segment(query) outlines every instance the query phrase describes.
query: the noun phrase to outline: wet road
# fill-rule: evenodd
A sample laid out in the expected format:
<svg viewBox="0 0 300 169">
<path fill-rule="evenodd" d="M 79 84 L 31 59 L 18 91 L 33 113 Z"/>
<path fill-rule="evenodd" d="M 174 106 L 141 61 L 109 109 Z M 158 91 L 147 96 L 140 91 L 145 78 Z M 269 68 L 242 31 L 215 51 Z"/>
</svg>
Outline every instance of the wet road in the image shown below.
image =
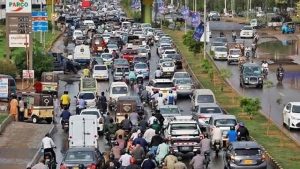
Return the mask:
<svg viewBox="0 0 300 169">
<path fill-rule="evenodd" d="M 231 85 L 242 95 L 249 97 L 256 97 L 260 99 L 262 104 L 262 110 L 265 116 L 269 117 L 277 126 L 290 133 L 290 136 L 300 143 L 300 135 L 299 130 L 295 130 L 289 131 L 285 129 L 282 125 L 283 123 L 282 112 L 284 105 L 290 102 L 295 101 L 299 101 L 300 97 L 299 87 L 300 85 L 300 74 L 299 69 L 293 70 L 287 70 L 291 67 L 298 67 L 295 65 L 289 65 L 283 64 L 283 66 L 286 70 L 287 75 L 282 84 L 283 85 L 277 84 L 276 72 L 277 64 L 270 64 L 269 67 L 270 71 L 267 80 L 273 82 L 273 87 L 269 88 L 264 87 L 263 89 L 249 88 L 244 89 L 240 87 L 239 82 L 239 71 L 238 66 L 234 65 L 227 65 L 227 61 L 215 61 L 218 68 L 230 69 L 233 75 L 228 79 Z M 228 30 L 228 28 L 224 26 L 224 22 L 214 22 L 213 26 L 211 27 L 213 36 L 219 36 L 219 30 Z M 260 44 L 258 47 L 258 59 L 254 62 L 260 63 L 261 59 L 264 58 L 268 60 L 273 58 L 273 56 L 260 50 Z M 259 43 L 266 41 L 273 40 L 275 39 L 265 38 L 261 37 Z M 231 40 L 231 32 L 225 32 L 227 39 Z M 236 30 L 240 30 L 238 24 L 233 24 L 236 25 L 230 27 Z M 246 39 L 245 42 L 246 45 L 250 45 L 252 40 L 250 39 Z M 289 53 L 286 52 L 285 59 L 290 59 Z M 294 48 L 288 46 L 284 47 L 282 48 Z M 296 52 L 285 51 L 291 53 L 290 55 Z M 279 99 L 281 103 L 278 104 Z M 232 23 L 226 23 L 230 25 Z M 272 50 L 273 48 L 269 49 Z"/>
<path fill-rule="evenodd" d="M 57 125 L 57 129 L 58 129 L 54 136 L 54 140 L 57 145 L 56 154 L 57 154 L 58 164 L 62 161 L 63 155 L 67 149 L 67 134 L 63 132 L 60 125 Z M 72 96 L 76 96 L 79 90 L 79 81 L 76 81 L 72 84 L 67 84 L 66 82 L 60 81 L 59 86 L 59 96 L 62 94 L 64 90 L 68 90 L 69 94 L 72 99 L 72 103 L 70 107 L 73 114 L 75 114 L 75 100 Z M 183 115 L 190 115 L 191 113 L 191 103 L 189 98 L 185 98 L 178 100 L 178 102 L 177 103 L 183 111 Z M 151 51 L 152 56 L 150 62 L 150 70 L 151 72 L 150 77 L 154 77 L 154 72 L 156 68 L 159 59 L 157 55 L 156 54 L 156 49 L 154 46 Z M 220 156 L 217 160 L 214 156 L 213 152 L 211 157 L 212 161 L 209 168 L 214 169 L 222 169 L 223 167 L 223 163 L 222 156 Z M 106 140 L 102 137 L 100 137 L 99 142 L 99 148 L 101 152 L 105 152 L 109 151 L 109 147 L 107 146 L 106 145 Z M 109 82 L 98 82 L 99 93 L 106 90 L 109 86 Z M 55 45 L 53 49 L 53 51 L 59 52 L 63 51 L 63 49 L 62 40 L 60 39 Z M 71 53 L 74 48 L 74 44 L 70 44 L 68 48 Z M 146 108 L 146 112 L 147 110 L 148 114 L 151 112 L 149 108 L 147 106 Z M 185 160 L 186 164 L 189 160 Z M 111 77 L 110 82 L 113 81 Z M 143 83 L 146 84 L 147 82 Z M 108 94 L 105 95 L 108 96 Z"/>
</svg>

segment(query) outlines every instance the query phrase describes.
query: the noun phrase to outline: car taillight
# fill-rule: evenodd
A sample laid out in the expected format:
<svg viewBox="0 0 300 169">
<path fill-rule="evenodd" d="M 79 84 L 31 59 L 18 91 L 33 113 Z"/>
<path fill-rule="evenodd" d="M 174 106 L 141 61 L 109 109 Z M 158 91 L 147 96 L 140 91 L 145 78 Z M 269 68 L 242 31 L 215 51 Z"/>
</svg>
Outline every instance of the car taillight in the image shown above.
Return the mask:
<svg viewBox="0 0 300 169">
<path fill-rule="evenodd" d="M 199 118 L 202 119 L 206 119 L 208 117 L 201 115 L 199 115 Z"/>
<path fill-rule="evenodd" d="M 179 89 L 179 85 L 178 87 L 176 84 L 175 89 Z"/>
<path fill-rule="evenodd" d="M 63 164 L 61 164 L 60 167 L 60 169 L 67 169 L 67 167 Z"/>
<path fill-rule="evenodd" d="M 93 163 L 91 164 L 86 168 L 89 169 L 96 169 L 96 167 L 97 169 L 96 164 Z"/>
<path fill-rule="evenodd" d="M 174 87 L 171 89 L 176 91 L 177 87 L 178 86 Z"/>
<path fill-rule="evenodd" d="M 153 92 L 161 90 L 157 88 L 152 88 L 152 90 Z"/>
</svg>

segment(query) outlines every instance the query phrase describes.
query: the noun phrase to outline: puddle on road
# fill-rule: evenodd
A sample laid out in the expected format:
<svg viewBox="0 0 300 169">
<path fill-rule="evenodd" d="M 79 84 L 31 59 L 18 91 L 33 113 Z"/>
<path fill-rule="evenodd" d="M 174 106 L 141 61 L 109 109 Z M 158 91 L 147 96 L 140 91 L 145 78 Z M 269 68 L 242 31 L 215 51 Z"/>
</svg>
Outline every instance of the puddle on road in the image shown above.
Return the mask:
<svg viewBox="0 0 300 169">
<path fill-rule="evenodd" d="M 259 56 L 261 59 L 265 59 L 270 60 L 277 64 L 281 63 L 284 64 L 295 64 L 299 63 L 300 59 L 300 57 L 299 52 L 300 54 L 299 48 L 300 42 L 295 40 L 285 41 L 281 41 L 276 40 L 272 41 L 264 42 L 258 45 L 261 55 Z"/>
</svg>

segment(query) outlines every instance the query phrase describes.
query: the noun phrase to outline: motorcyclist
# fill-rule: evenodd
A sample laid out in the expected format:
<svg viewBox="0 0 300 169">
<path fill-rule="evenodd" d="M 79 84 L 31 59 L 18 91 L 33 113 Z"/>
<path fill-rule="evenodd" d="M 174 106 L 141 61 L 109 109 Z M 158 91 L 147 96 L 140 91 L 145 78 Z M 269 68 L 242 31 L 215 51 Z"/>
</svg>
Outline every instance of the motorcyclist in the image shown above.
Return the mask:
<svg viewBox="0 0 300 169">
<path fill-rule="evenodd" d="M 70 98 L 68 94 L 68 91 L 64 91 L 64 93 L 61 97 L 60 99 L 61 103 L 61 108 L 65 108 L 63 107 L 69 108 L 71 99 Z"/>
<path fill-rule="evenodd" d="M 230 129 L 227 134 L 228 141 L 229 143 L 237 141 L 237 132 L 235 131 L 235 127 L 233 126 L 231 126 Z"/>
<path fill-rule="evenodd" d="M 81 111 L 82 110 L 86 108 L 87 102 L 84 100 L 82 94 L 81 96 L 80 94 L 79 99 L 77 103 L 77 108 L 76 106 L 77 109 L 76 114 L 79 115 Z"/>
<path fill-rule="evenodd" d="M 174 91 L 170 90 L 168 95 L 166 99 L 167 99 L 167 104 L 170 105 L 175 105 L 175 95 L 174 97 L 173 92 Z"/>
<path fill-rule="evenodd" d="M 243 122 L 240 122 L 239 124 L 239 128 L 237 130 L 237 140 L 239 141 L 244 141 L 242 140 L 247 141 L 249 140 L 249 132 L 247 128 L 245 127 Z"/>
<path fill-rule="evenodd" d="M 213 128 L 212 133 L 212 145 L 216 145 L 214 144 L 219 141 L 219 142 L 221 145 L 222 148 L 222 131 L 219 126 L 217 126 Z"/>
<path fill-rule="evenodd" d="M 130 131 L 132 127 L 132 124 L 130 120 L 129 119 L 128 114 L 125 114 L 125 119 L 121 121 L 121 123 L 122 129 Z"/>
<path fill-rule="evenodd" d="M 276 73 L 277 77 L 279 76 L 279 73 L 284 73 L 284 68 L 283 70 L 282 64 L 279 64 L 279 68 L 278 66 Z"/>
<path fill-rule="evenodd" d="M 160 67 L 156 67 L 158 68 L 155 70 L 155 79 L 156 79 L 160 78 L 162 73 Z"/>
<path fill-rule="evenodd" d="M 204 167 L 204 160 L 205 158 L 202 154 L 200 150 L 198 150 L 197 149 L 196 154 L 192 159 L 189 164 L 195 169 L 203 169 Z"/>
<path fill-rule="evenodd" d="M 143 85 L 143 81 L 144 77 L 143 73 L 140 71 L 139 71 L 136 76 L 136 80 L 137 78 L 142 86 Z"/>
<path fill-rule="evenodd" d="M 221 31 L 220 33 L 220 37 L 224 37 L 224 33 Z"/>
<path fill-rule="evenodd" d="M 48 153 L 52 153 L 51 154 L 56 164 L 56 155 L 54 150 L 52 149 L 55 148 L 56 148 L 56 146 L 49 134 L 47 133 L 43 139 L 42 140 L 42 147 L 44 150 L 44 157 L 45 159 L 45 155 Z"/>
<path fill-rule="evenodd" d="M 140 94 L 141 99 L 143 102 L 148 101 L 149 93 L 144 86 L 143 88 L 142 86 L 141 96 Z"/>
<path fill-rule="evenodd" d="M 262 63 L 262 71 L 266 71 L 266 74 L 268 74 L 268 64 L 266 60 L 265 59 Z"/>
<path fill-rule="evenodd" d="M 90 69 L 89 71 L 88 66 L 86 66 L 84 70 L 83 68 L 83 76 L 86 77 L 90 77 Z"/>
<path fill-rule="evenodd" d="M 106 133 L 106 138 L 108 142 L 110 138 L 110 135 L 114 135 L 117 130 L 117 125 L 115 124 L 113 119 L 110 119 L 110 123 L 106 124 L 104 124 L 104 133 Z"/>
<path fill-rule="evenodd" d="M 210 152 L 210 151 L 211 147 L 210 149 L 211 141 L 208 137 L 208 134 L 206 133 L 204 133 L 204 137 L 200 142 L 200 148 L 203 154 L 206 152 Z"/>
<path fill-rule="evenodd" d="M 69 119 L 71 115 L 71 113 L 69 112 L 67 107 L 64 107 L 64 109 L 61 114 L 60 117 L 62 118 L 61 121 L 62 129 L 64 127 L 64 123 L 69 121 Z"/>
<path fill-rule="evenodd" d="M 152 108 L 155 108 L 157 101 L 158 96 L 159 98 L 159 91 L 154 91 L 153 95 L 151 96 L 152 104 Z"/>
<path fill-rule="evenodd" d="M 134 71 L 132 70 L 134 69 L 131 69 L 128 76 L 129 78 L 129 83 L 131 81 L 135 82 L 136 80 L 136 75 Z"/>
<path fill-rule="evenodd" d="M 109 159 L 106 163 L 105 162 L 104 168 L 109 169 L 117 169 L 119 166 L 119 164 L 117 160 L 115 160 L 115 158 L 113 154 L 111 153 L 110 152 Z"/>
<path fill-rule="evenodd" d="M 94 57 L 91 64 L 91 65 L 92 70 L 97 63 L 96 59 Z"/>
<path fill-rule="evenodd" d="M 163 95 L 162 93 L 159 93 L 159 97 L 157 99 L 157 108 L 156 106 L 157 113 L 160 109 L 160 107 L 164 105 L 165 98 L 164 100 Z"/>
<path fill-rule="evenodd" d="M 237 35 L 235 31 L 232 31 L 232 40 L 235 42 Z"/>
</svg>

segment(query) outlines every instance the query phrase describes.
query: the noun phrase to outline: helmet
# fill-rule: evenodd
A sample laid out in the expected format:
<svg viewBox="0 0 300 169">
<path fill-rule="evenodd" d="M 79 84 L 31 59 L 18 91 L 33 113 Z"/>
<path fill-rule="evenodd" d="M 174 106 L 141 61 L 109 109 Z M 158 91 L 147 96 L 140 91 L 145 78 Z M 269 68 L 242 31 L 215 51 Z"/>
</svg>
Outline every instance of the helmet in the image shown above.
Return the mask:
<svg viewBox="0 0 300 169">
<path fill-rule="evenodd" d="M 239 126 L 243 126 L 242 127 L 245 125 L 243 124 L 245 123 L 241 122 L 240 121 Z"/>
</svg>

